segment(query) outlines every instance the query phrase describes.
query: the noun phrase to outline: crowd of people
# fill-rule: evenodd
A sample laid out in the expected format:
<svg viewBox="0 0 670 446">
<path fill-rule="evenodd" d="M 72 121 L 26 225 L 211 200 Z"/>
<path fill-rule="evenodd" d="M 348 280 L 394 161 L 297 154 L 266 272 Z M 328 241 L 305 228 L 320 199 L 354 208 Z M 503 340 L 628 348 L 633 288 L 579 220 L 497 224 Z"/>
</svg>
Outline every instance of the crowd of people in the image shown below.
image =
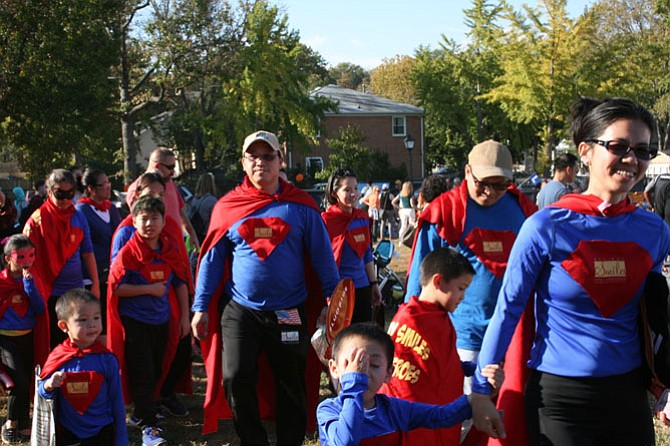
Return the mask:
<svg viewBox="0 0 670 446">
<path fill-rule="evenodd" d="M 41 365 L 38 396 L 56 401 L 56 445 L 128 445 L 127 425 L 140 427 L 144 446 L 166 445 L 161 419 L 190 413 L 175 395 L 191 393 L 192 343 L 199 343 L 207 376 L 202 433 L 216 432 L 220 418 L 231 418 L 242 445 L 270 444 L 262 419 L 275 419 L 277 445 L 302 445 L 306 433 L 317 431 L 323 445 L 392 444 L 480 445 L 492 441 L 510 445 L 655 444 L 648 388 L 662 401 L 663 388 L 646 358 L 646 311 L 641 310 L 642 298 L 667 310 L 668 286 L 652 288 L 670 250 L 670 229 L 660 216 L 634 205 L 627 194 L 641 180 L 657 149 L 652 145 L 653 119 L 647 110 L 626 98 L 581 99 L 573 106 L 571 131 L 578 156 L 566 154 L 556 159 L 554 177 L 537 199 L 541 210 L 514 185 L 512 155 L 505 145 L 490 139 L 471 148 L 462 181 L 452 185 L 440 175 L 426 177 L 416 199 L 411 181 L 399 184 L 396 193 L 370 183 L 361 197 L 355 172 L 347 167 L 333 171 L 326 186 L 327 209 L 322 213 L 311 197 L 281 177 L 283 152 L 276 134 L 260 130 L 247 136 L 239 153 L 245 176 L 241 184 L 218 200 L 213 175 L 202 175 L 189 213 L 173 181 L 175 153 L 161 147 L 152 153 L 146 171 L 128 188 L 129 215 L 123 219 L 109 201 L 111 186 L 105 171 L 54 169 L 47 177 L 42 191 L 27 199 L 14 190 L 14 201 L 0 195 L 0 214 L 9 201 L 12 226 L 23 230 L 3 240 L 4 269 L 0 274 L 0 362 L 9 379 L 7 420 L 2 425 L 2 441 L 13 445 L 31 436 L 30 395 L 35 363 Z M 381 301 L 372 254 L 375 237 L 392 236 L 396 210 L 400 221 L 399 240 L 411 246 L 405 301 L 385 330 L 370 320 Z M 353 280 L 355 298 L 351 325 L 336 336 L 327 368 L 336 395 L 319 403 L 320 374 L 325 369 L 310 346 L 310 336 L 323 321 L 329 298 L 343 277 Z M 565 186 L 574 180 L 579 161 L 588 169 L 590 180 L 584 193 L 570 193 Z M 185 240 L 199 256 L 194 277 Z"/>
</svg>

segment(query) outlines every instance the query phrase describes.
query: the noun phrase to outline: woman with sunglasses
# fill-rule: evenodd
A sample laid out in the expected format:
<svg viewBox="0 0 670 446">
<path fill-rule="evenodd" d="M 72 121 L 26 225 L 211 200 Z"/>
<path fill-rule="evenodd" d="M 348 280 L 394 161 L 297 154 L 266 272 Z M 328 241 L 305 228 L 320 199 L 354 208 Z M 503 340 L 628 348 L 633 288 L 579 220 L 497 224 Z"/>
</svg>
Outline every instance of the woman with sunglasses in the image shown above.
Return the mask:
<svg viewBox="0 0 670 446">
<path fill-rule="evenodd" d="M 372 254 L 369 224 L 369 218 L 365 211 L 357 208 L 358 196 L 357 179 L 352 169 L 341 169 L 332 173 L 328 181 L 325 192 L 329 207 L 322 215 L 332 244 L 335 258 L 341 278 L 349 277 L 353 280 L 355 291 L 355 303 L 351 323 L 372 321 L 372 305 L 379 306 L 381 302 L 381 293 L 378 287 L 375 268 Z"/>
<path fill-rule="evenodd" d="M 595 444 L 654 445 L 654 431 L 646 389 L 649 380 L 644 369 L 645 361 L 640 332 L 640 300 L 650 273 L 659 273 L 670 246 L 670 230 L 658 216 L 635 206 L 628 197 L 628 191 L 643 178 L 650 161 L 658 152 L 651 144 L 654 122 L 650 113 L 642 106 L 621 98 L 592 99 L 582 98 L 573 107 L 571 128 L 575 145 L 590 176 L 588 188 L 583 194 L 569 194 L 530 217 L 523 226 L 512 249 L 494 314 L 484 338 L 473 388 L 474 421 L 479 428 L 493 435 L 504 435 L 500 419 L 489 398 L 490 388 L 480 372 L 482 364 L 496 363 L 503 359 L 516 326 L 531 296 L 536 293 L 535 306 L 529 305 L 529 316 L 534 308 L 535 332 L 528 363 L 529 375 L 525 387 L 525 410 L 528 436 L 531 444 L 589 445 Z M 514 424 L 519 419 L 506 411 L 505 423 Z M 506 397 L 501 390 L 500 401 Z"/>
<path fill-rule="evenodd" d="M 84 270 L 92 282 L 90 290 L 96 297 L 100 297 L 100 283 L 88 223 L 83 213 L 75 209 L 73 202 L 76 190 L 76 181 L 71 172 L 64 169 L 55 169 L 48 176 L 46 182 L 48 196 L 43 205 L 28 218 L 23 232 L 34 244 L 39 254 L 35 262 L 34 274 L 44 286 L 43 295 L 48 297 L 50 340 L 51 349 L 67 338 L 66 334 L 58 328 L 55 307 L 56 300 L 65 292 L 74 288 L 82 288 L 84 284 Z"/>
</svg>

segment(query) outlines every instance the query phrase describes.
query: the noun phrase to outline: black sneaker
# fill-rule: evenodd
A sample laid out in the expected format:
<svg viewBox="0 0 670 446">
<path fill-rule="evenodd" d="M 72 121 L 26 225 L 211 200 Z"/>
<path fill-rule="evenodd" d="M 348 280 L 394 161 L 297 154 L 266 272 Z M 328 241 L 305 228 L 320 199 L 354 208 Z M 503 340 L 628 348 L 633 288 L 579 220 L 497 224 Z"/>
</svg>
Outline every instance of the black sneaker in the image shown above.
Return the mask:
<svg viewBox="0 0 670 446">
<path fill-rule="evenodd" d="M 3 444 L 17 444 L 21 443 L 21 437 L 18 428 L 7 428 L 4 423 L 1 430 L 1 439 Z"/>
<path fill-rule="evenodd" d="M 167 398 L 161 398 L 159 402 L 160 406 L 164 413 L 176 417 L 185 417 L 189 415 L 189 411 L 183 404 L 179 402 L 175 395 L 173 395 Z"/>
</svg>

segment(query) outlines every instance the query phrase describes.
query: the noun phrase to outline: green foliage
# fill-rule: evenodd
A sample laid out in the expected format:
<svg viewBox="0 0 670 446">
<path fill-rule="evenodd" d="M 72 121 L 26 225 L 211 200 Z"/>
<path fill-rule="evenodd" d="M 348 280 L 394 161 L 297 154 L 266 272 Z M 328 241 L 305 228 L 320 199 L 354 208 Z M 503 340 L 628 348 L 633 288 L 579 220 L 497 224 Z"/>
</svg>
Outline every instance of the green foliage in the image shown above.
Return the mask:
<svg viewBox="0 0 670 446">
<path fill-rule="evenodd" d="M 326 180 L 334 170 L 347 167 L 353 169 L 359 179 L 375 179 L 404 178 L 407 168 L 403 166 L 394 168 L 389 164 L 388 155 L 375 151 L 364 145 L 365 137 L 359 127 L 350 125 L 341 129 L 335 138 L 327 139 L 326 142 L 330 150 L 328 167 L 318 174 L 318 178 Z"/>
<path fill-rule="evenodd" d="M 8 0 L 0 9 L 0 119 L 3 123 L 3 139 L 16 147 L 16 156 L 22 167 L 33 177 L 42 176 L 55 165 L 63 166 L 86 159 L 105 159 L 108 166 L 114 162 L 110 154 L 117 145 L 118 135 L 110 129 L 115 125 L 108 112 L 112 105 L 114 84 L 109 80 L 109 69 L 118 59 L 118 45 L 113 34 L 111 17 L 116 17 L 121 7 L 119 0 L 70 2 L 63 0 L 37 1 L 29 2 Z"/>
<path fill-rule="evenodd" d="M 369 73 L 362 67 L 355 64 L 343 62 L 331 68 L 329 72 L 330 77 L 335 80 L 336 85 L 355 90 L 360 90 L 366 85 L 370 85 Z"/>
<path fill-rule="evenodd" d="M 416 97 L 415 86 L 412 77 L 412 70 L 414 63 L 413 57 L 405 56 L 397 56 L 394 58 L 388 59 L 384 59 L 381 65 L 370 72 L 370 86 L 372 91 L 375 95 L 385 97 L 395 101 L 410 104 L 416 104 Z"/>
</svg>

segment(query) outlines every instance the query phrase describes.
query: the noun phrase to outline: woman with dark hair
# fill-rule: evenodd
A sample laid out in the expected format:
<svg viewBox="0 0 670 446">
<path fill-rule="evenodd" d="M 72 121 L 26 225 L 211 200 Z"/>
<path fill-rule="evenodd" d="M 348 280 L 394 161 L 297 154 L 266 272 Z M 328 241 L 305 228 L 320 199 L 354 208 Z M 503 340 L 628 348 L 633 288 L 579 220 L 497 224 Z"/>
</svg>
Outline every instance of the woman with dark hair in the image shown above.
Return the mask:
<svg viewBox="0 0 670 446">
<path fill-rule="evenodd" d="M 214 175 L 211 173 L 204 173 L 199 178 L 196 187 L 194 197 L 191 202 L 188 215 L 195 230 L 199 240 L 204 240 L 206 234 L 208 229 L 213 208 L 217 201 L 217 195 Z"/>
<path fill-rule="evenodd" d="M 39 255 L 35 262 L 35 275 L 43 284 L 48 301 L 50 336 L 50 343 L 52 348 L 64 341 L 68 337 L 57 325 L 55 306 L 58 297 L 70 289 L 84 287 L 84 270 L 92 282 L 90 290 L 96 297 L 100 297 L 100 283 L 88 223 L 83 213 L 74 207 L 73 202 L 76 191 L 76 180 L 70 171 L 63 169 L 55 169 L 48 176 L 46 182 L 47 198 L 40 208 L 31 215 L 24 228 L 24 233 L 34 244 Z"/>
<path fill-rule="evenodd" d="M 107 279 L 109 272 L 112 237 L 121 220 L 120 212 L 110 201 L 111 191 L 111 184 L 105 172 L 99 169 L 87 169 L 82 178 L 82 182 L 84 189 L 84 196 L 76 203 L 75 208 L 83 213 L 88 223 L 99 277 L 100 289 L 101 313 L 103 326 L 102 335 L 106 334 L 106 301 Z"/>
<path fill-rule="evenodd" d="M 473 409 L 475 425 L 494 436 L 504 433 L 500 418 L 487 394 L 492 390 L 481 373 L 483 365 L 503 361 L 512 336 L 532 294 L 536 292 L 536 301 L 527 308 L 535 313 L 535 332 L 528 363 L 529 373 L 524 392 L 527 432 L 531 444 L 590 445 L 595 444 L 654 445 L 654 431 L 646 389 L 649 380 L 646 370 L 640 323 L 640 300 L 650 273 L 660 273 L 664 259 L 670 248 L 670 230 L 658 216 L 635 206 L 627 194 L 643 177 L 650 161 L 658 152 L 651 142 L 654 125 L 653 117 L 645 108 L 626 99 L 610 98 L 599 100 L 582 98 L 573 107 L 571 128 L 575 146 L 590 175 L 589 188 L 582 194 L 569 194 L 528 218 L 521 229 L 511 252 L 495 311 L 484 338 L 473 388 Z M 519 419 L 505 412 L 505 422 Z M 506 398 L 501 389 L 500 400 Z"/>
<path fill-rule="evenodd" d="M 349 277 L 353 280 L 356 294 L 354 310 L 351 323 L 372 321 L 372 305 L 379 306 L 381 302 L 381 294 L 377 284 L 376 273 L 371 248 L 369 225 L 369 219 L 365 212 L 356 207 L 358 196 L 357 180 L 353 171 L 349 169 L 341 169 L 332 173 L 327 184 L 325 193 L 326 199 L 329 205 L 327 210 L 321 214 L 329 234 L 341 278 Z"/>
</svg>

